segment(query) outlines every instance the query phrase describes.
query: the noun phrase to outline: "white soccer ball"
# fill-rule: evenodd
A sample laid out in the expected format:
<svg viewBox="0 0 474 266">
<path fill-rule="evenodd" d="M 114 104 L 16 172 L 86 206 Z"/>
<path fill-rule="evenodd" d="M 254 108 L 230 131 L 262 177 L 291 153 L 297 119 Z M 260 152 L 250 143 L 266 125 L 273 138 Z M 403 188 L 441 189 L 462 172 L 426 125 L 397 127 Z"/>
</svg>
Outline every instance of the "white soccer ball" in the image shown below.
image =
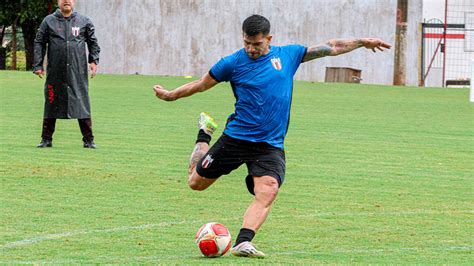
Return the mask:
<svg viewBox="0 0 474 266">
<path fill-rule="evenodd" d="M 195 241 L 199 248 L 202 254 L 207 257 L 218 257 L 224 255 L 230 248 L 232 242 L 230 233 L 228 229 L 223 225 L 215 222 L 211 222 L 203 225 L 198 231 L 196 235 Z"/>
</svg>

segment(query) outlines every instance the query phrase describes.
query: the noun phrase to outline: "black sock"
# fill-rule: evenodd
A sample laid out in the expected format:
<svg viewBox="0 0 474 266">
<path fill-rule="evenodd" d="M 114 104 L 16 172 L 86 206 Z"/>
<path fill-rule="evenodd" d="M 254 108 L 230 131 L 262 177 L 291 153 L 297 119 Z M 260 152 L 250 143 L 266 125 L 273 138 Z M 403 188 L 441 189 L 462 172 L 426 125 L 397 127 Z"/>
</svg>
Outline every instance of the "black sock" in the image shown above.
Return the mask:
<svg viewBox="0 0 474 266">
<path fill-rule="evenodd" d="M 254 231 L 250 229 L 245 228 L 241 228 L 238 236 L 236 241 L 234 245 L 234 247 L 238 245 L 243 242 L 247 241 L 251 242 L 255 235 L 255 231 Z"/>
<path fill-rule="evenodd" d="M 211 136 L 205 133 L 203 129 L 200 129 L 198 134 L 197 137 L 196 143 L 200 142 L 204 142 L 208 144 L 209 144 L 211 140 Z"/>
</svg>

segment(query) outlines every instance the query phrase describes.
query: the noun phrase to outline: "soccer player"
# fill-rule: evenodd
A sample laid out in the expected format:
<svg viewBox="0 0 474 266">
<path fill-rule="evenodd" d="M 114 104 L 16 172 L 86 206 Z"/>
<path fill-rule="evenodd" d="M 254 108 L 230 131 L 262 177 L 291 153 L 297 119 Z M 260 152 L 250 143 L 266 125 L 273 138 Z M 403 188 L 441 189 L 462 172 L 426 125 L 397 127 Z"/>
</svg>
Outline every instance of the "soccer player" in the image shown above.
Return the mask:
<svg viewBox="0 0 474 266">
<path fill-rule="evenodd" d="M 377 38 L 369 38 L 342 40 L 333 39 L 326 43 L 307 47 L 300 45 L 271 46 L 270 23 L 264 16 L 252 15 L 243 21 L 243 49 L 221 59 L 201 79 L 191 82 L 169 91 L 158 85 L 153 86 L 157 97 L 166 101 L 172 101 L 208 90 L 220 82 L 230 82 L 236 99 L 235 110 L 229 117 L 222 135 L 210 149 L 211 136 L 218 126 L 208 114 L 201 113 L 199 121 L 199 130 L 195 147 L 192 153 L 188 169 L 189 173 L 188 183 L 192 190 L 204 190 L 214 183 L 220 176 L 227 174 L 245 163 L 249 172 L 246 181 L 249 192 L 256 196 L 244 214 L 242 227 L 230 254 L 237 256 L 262 258 L 266 255 L 256 248 L 251 241 L 258 230 L 264 222 L 284 180 L 285 174 L 285 166 L 284 139 L 288 128 L 293 85 L 293 77 L 301 63 L 326 56 L 334 56 L 346 53 L 361 47 L 380 51 L 390 48 L 389 44 Z"/>
</svg>

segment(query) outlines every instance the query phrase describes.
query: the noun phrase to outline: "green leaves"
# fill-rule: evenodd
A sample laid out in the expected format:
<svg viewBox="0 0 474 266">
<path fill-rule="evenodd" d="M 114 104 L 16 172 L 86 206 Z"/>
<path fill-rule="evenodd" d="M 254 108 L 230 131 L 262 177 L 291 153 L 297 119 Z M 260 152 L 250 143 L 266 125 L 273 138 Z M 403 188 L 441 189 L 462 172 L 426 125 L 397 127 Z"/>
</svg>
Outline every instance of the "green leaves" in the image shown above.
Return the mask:
<svg viewBox="0 0 474 266">
<path fill-rule="evenodd" d="M 56 1 L 50 0 L 4 0 L 0 5 L 0 25 L 11 26 L 17 17 L 18 19 L 18 24 L 21 25 L 28 21 L 35 21 L 38 25 L 42 19 L 57 7 Z"/>
</svg>

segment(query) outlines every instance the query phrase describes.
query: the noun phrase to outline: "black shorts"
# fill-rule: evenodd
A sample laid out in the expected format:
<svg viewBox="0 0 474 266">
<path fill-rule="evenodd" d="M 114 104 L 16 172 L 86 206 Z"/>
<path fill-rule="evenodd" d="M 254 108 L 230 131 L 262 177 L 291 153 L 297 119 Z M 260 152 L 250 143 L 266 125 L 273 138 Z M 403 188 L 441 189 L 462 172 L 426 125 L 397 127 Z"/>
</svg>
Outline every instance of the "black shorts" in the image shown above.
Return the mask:
<svg viewBox="0 0 474 266">
<path fill-rule="evenodd" d="M 254 194 L 253 187 L 254 189 L 253 176 L 271 176 L 275 178 L 281 187 L 284 180 L 285 172 L 285 154 L 283 150 L 272 146 L 267 143 L 257 143 L 236 139 L 223 134 L 209 150 L 203 158 L 197 163 L 196 170 L 199 175 L 206 178 L 215 179 L 227 174 L 236 169 L 244 163 L 247 165 L 248 173 L 246 180 L 247 187 L 250 193 Z"/>
</svg>

